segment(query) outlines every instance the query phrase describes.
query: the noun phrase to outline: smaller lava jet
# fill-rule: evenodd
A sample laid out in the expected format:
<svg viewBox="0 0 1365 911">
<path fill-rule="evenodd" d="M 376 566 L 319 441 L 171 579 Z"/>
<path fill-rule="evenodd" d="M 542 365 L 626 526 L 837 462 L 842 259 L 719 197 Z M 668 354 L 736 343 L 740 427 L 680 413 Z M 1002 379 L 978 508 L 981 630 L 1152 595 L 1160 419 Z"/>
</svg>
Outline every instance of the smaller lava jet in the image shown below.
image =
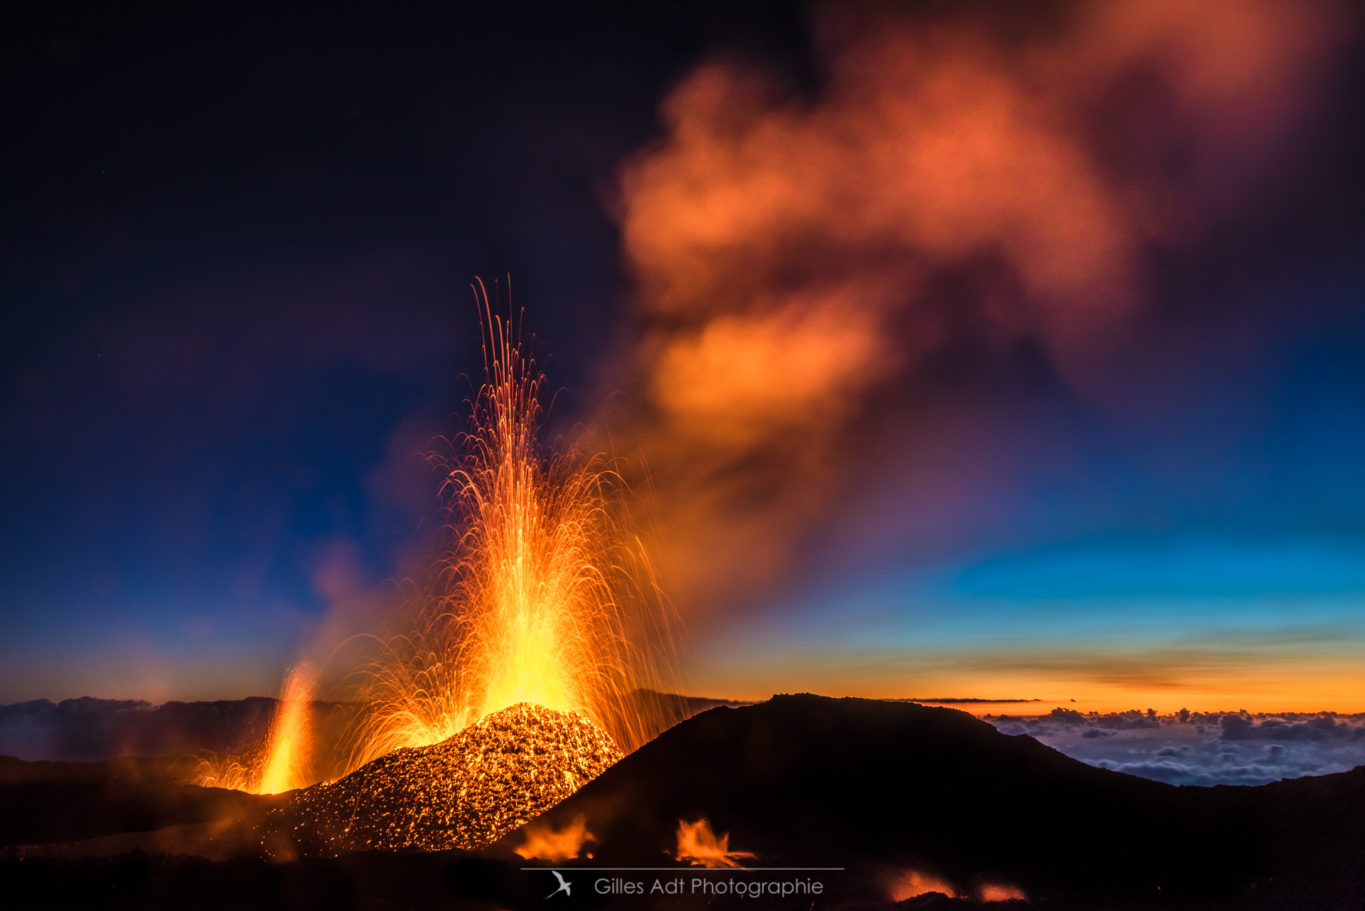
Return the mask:
<svg viewBox="0 0 1365 911">
<path fill-rule="evenodd" d="M 306 662 L 301 662 L 289 670 L 273 714 L 265 746 L 238 754 L 202 758 L 190 780 L 199 786 L 224 788 L 258 794 L 276 794 L 304 787 L 316 780 L 311 773 L 309 760 L 312 743 L 310 709 L 316 679 L 313 667 Z"/>
<path fill-rule="evenodd" d="M 308 729 L 310 704 L 314 688 L 315 676 L 312 666 L 304 661 L 290 670 L 286 678 L 283 694 L 272 722 L 267 759 L 256 789 L 257 793 L 274 794 L 307 786 L 312 783 L 307 769 L 308 754 L 311 743 Z"/>
</svg>

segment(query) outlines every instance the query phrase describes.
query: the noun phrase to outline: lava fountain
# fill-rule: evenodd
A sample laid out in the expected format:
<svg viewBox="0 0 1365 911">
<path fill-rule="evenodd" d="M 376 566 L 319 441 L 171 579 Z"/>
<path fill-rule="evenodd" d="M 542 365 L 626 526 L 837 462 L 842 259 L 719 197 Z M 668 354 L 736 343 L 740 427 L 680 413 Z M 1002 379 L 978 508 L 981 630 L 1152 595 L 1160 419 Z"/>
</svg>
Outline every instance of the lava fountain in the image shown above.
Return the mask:
<svg viewBox="0 0 1365 911">
<path fill-rule="evenodd" d="M 583 459 L 571 448 L 555 453 L 541 442 L 545 378 L 522 341 L 520 318 L 494 313 L 482 282 L 474 287 L 481 313 L 484 384 L 470 400 L 469 428 L 451 446 L 456 455 L 431 457 L 443 470 L 449 546 L 425 587 L 398 612 L 396 630 L 367 638 L 372 652 L 352 676 L 351 685 L 367 708 L 353 734 L 349 764 L 352 768 L 399 748 L 432 745 L 509 706 L 525 703 L 586 717 L 631 750 L 652 735 L 652 711 L 639 694 L 662 689 L 673 657 L 671 614 L 657 584 L 644 544 L 624 523 L 625 484 L 602 454 Z"/>
</svg>

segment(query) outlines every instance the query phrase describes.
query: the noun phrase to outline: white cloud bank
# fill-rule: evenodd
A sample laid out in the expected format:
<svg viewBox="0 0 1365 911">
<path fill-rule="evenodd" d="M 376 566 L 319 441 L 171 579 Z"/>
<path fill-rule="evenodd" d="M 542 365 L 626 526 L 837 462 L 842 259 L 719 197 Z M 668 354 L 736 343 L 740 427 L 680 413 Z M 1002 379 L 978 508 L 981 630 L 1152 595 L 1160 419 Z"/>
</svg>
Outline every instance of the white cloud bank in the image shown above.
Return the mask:
<svg viewBox="0 0 1365 911">
<path fill-rule="evenodd" d="M 1253 715 L 1246 713 L 1184 713 L 1167 717 L 1135 711 L 1110 714 L 1084 714 L 1061 707 L 1041 717 L 986 716 L 1003 734 L 1026 734 L 1074 758 L 1099 767 L 1177 785 L 1258 785 L 1286 778 L 1342 772 L 1365 763 L 1365 714 L 1341 715 L 1332 713 L 1310 714 Z"/>
</svg>

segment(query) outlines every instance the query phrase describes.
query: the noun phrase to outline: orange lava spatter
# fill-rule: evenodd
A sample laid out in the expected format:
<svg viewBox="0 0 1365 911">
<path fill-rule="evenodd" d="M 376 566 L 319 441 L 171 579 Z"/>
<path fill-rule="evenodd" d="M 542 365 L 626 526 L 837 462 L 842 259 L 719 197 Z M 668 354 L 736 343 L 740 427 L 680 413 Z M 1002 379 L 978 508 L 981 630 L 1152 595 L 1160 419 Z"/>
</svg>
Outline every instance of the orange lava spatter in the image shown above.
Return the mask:
<svg viewBox="0 0 1365 911">
<path fill-rule="evenodd" d="M 454 443 L 454 457 L 431 457 L 444 471 L 450 543 L 425 584 L 391 619 L 390 630 L 364 639 L 370 651 L 351 677 L 352 698 L 367 708 L 351 738 L 351 769 L 398 748 L 435 744 L 494 712 L 519 703 L 532 703 L 561 712 L 577 712 L 608 731 L 627 749 L 635 749 L 657 729 L 657 718 L 633 693 L 668 688 L 674 651 L 672 611 L 657 584 L 645 542 L 627 523 L 625 483 L 602 453 L 582 458 L 570 447 L 556 450 L 541 439 L 545 377 L 522 342 L 520 320 L 493 312 L 481 283 L 475 289 L 482 307 L 485 381 L 471 401 L 468 429 Z"/>
</svg>

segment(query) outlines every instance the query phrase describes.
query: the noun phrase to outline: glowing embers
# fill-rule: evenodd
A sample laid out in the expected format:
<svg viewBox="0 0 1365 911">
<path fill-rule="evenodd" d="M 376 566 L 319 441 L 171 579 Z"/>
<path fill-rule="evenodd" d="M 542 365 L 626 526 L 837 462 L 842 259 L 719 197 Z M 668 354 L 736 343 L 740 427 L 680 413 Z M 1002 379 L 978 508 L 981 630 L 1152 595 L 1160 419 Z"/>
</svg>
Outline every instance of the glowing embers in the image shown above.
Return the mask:
<svg viewBox="0 0 1365 911">
<path fill-rule="evenodd" d="M 576 859 L 584 854 L 584 845 L 595 840 L 594 836 L 587 828 L 585 818 L 580 814 L 568 825 L 558 830 L 540 827 L 527 828 L 523 845 L 515 849 L 515 853 L 526 859 L 538 859 L 555 863 Z M 591 858 L 592 854 L 587 852 L 586 857 Z"/>
<path fill-rule="evenodd" d="M 986 881 L 978 883 L 974 888 L 966 890 L 956 888 L 945 879 L 912 869 L 900 871 L 891 876 L 886 884 L 888 897 L 894 902 L 900 902 L 923 895 L 938 893 L 950 899 L 961 898 L 972 898 L 981 903 L 1028 901 L 1027 895 L 1016 886 L 995 882 Z"/>
<path fill-rule="evenodd" d="M 696 866 L 715 867 L 743 867 L 742 861 L 755 859 L 754 853 L 729 850 L 729 832 L 718 836 L 714 833 L 708 820 L 704 817 L 693 822 L 679 821 L 676 837 L 677 843 L 674 859 Z"/>
<path fill-rule="evenodd" d="M 622 757 L 612 737 L 581 715 L 521 703 L 490 715 L 443 742 L 427 747 L 400 749 L 373 761 L 338 781 L 323 783 L 299 792 L 287 806 L 272 813 L 263 831 L 263 846 L 274 855 L 329 853 L 371 849 L 472 849 L 486 845 L 563 800 Z"/>
<path fill-rule="evenodd" d="M 200 756 L 192 773 L 185 778 L 189 783 L 208 788 L 221 788 L 256 793 L 259 785 L 259 769 L 264 759 L 260 749 L 253 752 L 232 754 L 221 756 Z"/>
</svg>

